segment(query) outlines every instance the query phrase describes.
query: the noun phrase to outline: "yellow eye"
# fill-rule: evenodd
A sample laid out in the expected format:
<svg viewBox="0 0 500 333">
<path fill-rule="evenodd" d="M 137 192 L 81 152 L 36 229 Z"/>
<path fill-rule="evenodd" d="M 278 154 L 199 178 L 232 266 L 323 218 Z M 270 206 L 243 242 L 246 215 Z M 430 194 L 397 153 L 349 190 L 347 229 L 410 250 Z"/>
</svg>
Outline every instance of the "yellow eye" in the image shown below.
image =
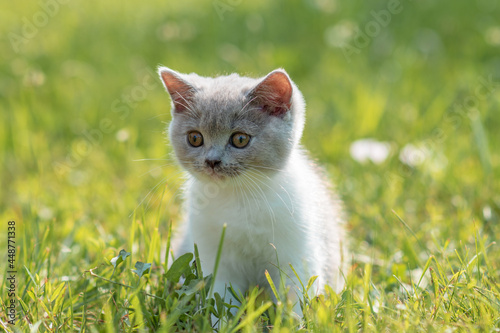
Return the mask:
<svg viewBox="0 0 500 333">
<path fill-rule="evenodd" d="M 246 134 L 242 133 L 236 133 L 232 135 L 231 141 L 234 147 L 239 148 L 243 148 L 248 145 L 248 144 L 250 140 L 250 136 Z"/>
<path fill-rule="evenodd" d="M 197 131 L 193 131 L 188 134 L 188 142 L 194 147 L 198 147 L 202 145 L 203 143 L 203 137 L 201 133 Z"/>
</svg>

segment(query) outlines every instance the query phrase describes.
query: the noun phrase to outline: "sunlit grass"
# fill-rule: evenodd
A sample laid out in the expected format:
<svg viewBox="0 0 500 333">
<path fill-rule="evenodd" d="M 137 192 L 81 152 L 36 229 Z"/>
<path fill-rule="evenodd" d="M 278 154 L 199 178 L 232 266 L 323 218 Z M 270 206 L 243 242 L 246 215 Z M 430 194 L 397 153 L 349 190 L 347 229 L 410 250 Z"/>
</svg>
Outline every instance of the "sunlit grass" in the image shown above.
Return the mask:
<svg viewBox="0 0 500 333">
<path fill-rule="evenodd" d="M 9 33 L 22 34 L 24 22 L 44 9 L 36 2 L 12 2 L 0 11 L 1 50 L 0 57 L 0 194 L 1 248 L 7 249 L 7 221 L 16 220 L 17 326 L 8 330 L 37 331 L 208 331 L 213 324 L 220 332 L 273 330 L 285 332 L 301 329 L 317 332 L 354 331 L 491 331 L 500 329 L 500 292 L 498 287 L 500 256 L 498 245 L 500 206 L 499 164 L 500 121 L 499 5 L 493 0 L 470 2 L 402 1 L 403 10 L 349 60 L 334 42 L 353 35 L 373 19 L 371 12 L 387 8 L 388 2 L 266 1 L 226 1 L 232 6 L 220 17 L 212 2 L 102 2 L 73 0 L 59 6 L 56 13 L 14 52 Z M 175 165 L 164 132 L 170 102 L 153 71 L 159 63 L 183 72 L 211 75 L 233 72 L 258 76 L 280 67 L 285 68 L 304 94 L 309 109 L 303 143 L 328 172 L 345 202 L 352 253 L 344 291 L 338 294 L 330 290 L 312 300 L 298 286 L 304 317 L 299 319 L 291 311 L 293 304 L 284 300 L 274 305 L 257 290 L 249 291 L 232 317 L 216 295 L 210 298 L 209 281 L 190 260 L 178 265 L 187 278 L 176 285 L 177 275 L 167 271 L 169 229 L 181 222 L 181 170 Z M 381 164 L 356 162 L 349 154 L 351 142 L 365 137 L 389 143 L 390 155 Z M 0 301 L 0 325 L 6 324 L 7 286 L 3 259 Z M 412 165 L 401 162 L 400 153 L 407 147 L 420 149 L 425 159 Z M 152 268 L 141 277 L 132 272 L 137 262 L 150 263 Z M 132 254 L 115 268 L 110 262 L 123 249 Z M 221 323 L 210 322 L 216 314 Z"/>
</svg>

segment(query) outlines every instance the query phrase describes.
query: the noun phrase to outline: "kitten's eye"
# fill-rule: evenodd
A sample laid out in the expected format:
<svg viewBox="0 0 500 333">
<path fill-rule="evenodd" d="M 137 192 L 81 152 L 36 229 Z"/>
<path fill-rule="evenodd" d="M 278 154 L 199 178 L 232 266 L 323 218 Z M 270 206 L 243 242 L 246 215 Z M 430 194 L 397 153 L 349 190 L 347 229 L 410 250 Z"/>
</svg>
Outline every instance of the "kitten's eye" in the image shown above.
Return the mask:
<svg viewBox="0 0 500 333">
<path fill-rule="evenodd" d="M 242 133 L 236 133 L 232 136 L 231 141 L 234 147 L 239 148 L 243 148 L 248 145 L 248 144 L 250 140 L 250 136 L 246 134 Z"/>
<path fill-rule="evenodd" d="M 198 147 L 202 145 L 203 143 L 203 137 L 201 133 L 197 131 L 193 131 L 188 134 L 188 141 L 192 147 Z"/>
</svg>

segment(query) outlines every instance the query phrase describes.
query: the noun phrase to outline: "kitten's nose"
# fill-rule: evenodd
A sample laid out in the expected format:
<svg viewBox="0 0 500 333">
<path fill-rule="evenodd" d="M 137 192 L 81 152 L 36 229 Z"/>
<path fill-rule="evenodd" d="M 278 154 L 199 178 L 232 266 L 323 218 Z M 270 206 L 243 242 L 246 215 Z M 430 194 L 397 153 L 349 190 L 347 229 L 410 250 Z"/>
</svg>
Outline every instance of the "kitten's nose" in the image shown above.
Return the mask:
<svg viewBox="0 0 500 333">
<path fill-rule="evenodd" d="M 221 164 L 221 161 L 219 160 L 206 159 L 206 161 L 205 161 L 207 165 L 211 167 L 213 169 L 217 166 Z"/>
</svg>

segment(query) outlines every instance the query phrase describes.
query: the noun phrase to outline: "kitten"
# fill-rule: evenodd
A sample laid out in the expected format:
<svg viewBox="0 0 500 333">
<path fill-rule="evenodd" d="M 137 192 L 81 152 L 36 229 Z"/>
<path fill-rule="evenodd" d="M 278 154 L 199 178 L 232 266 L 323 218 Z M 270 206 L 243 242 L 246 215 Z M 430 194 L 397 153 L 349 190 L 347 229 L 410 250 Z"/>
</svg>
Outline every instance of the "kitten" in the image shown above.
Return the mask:
<svg viewBox="0 0 500 333">
<path fill-rule="evenodd" d="M 312 162 L 299 144 L 305 121 L 305 104 L 302 94 L 283 69 L 278 69 L 259 79 L 241 77 L 236 74 L 212 78 L 180 73 L 160 66 L 159 74 L 172 100 L 172 120 L 167 130 L 176 158 L 189 175 L 185 190 L 187 218 L 179 235 L 175 237 L 174 255 L 178 256 L 187 252 L 193 252 L 193 243 L 197 244 L 204 273 L 212 274 L 223 226 L 227 225 L 220 264 L 213 289 L 227 300 L 232 296 L 225 290 L 230 283 L 234 289 L 243 292 L 254 286 L 269 287 L 265 274 L 266 269 L 278 287 L 281 276 L 286 276 L 286 283 L 293 291 L 300 285 L 290 267 L 291 263 L 304 285 L 313 274 L 318 276 L 312 291 L 321 291 L 326 283 L 337 291 L 342 288 L 343 280 L 341 276 L 343 235 L 340 201 L 332 193 L 320 169 Z"/>
</svg>

